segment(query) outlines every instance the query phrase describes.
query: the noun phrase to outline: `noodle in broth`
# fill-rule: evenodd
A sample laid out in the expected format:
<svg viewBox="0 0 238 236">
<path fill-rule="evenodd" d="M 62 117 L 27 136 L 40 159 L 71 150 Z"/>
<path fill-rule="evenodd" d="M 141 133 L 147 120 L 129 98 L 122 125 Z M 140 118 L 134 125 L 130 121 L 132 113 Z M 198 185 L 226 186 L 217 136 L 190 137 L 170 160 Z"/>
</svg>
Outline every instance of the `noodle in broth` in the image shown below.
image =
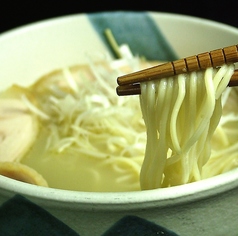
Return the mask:
<svg viewBox="0 0 238 236">
<path fill-rule="evenodd" d="M 47 180 L 49 187 L 64 189 L 84 191 L 118 191 L 134 191 L 176 185 L 211 177 L 237 167 L 238 146 L 236 142 L 238 135 L 238 108 L 235 101 L 238 97 L 236 88 L 225 88 L 228 80 L 228 74 L 232 72 L 232 65 L 222 67 L 219 71 L 207 70 L 207 85 L 201 85 L 203 73 L 195 73 L 181 76 L 177 83 L 172 78 L 161 80 L 159 84 L 143 84 L 141 99 L 137 96 L 128 96 L 118 97 L 115 91 L 116 85 L 115 77 L 154 65 L 148 62 L 144 66 L 138 58 L 133 57 L 129 59 L 117 60 L 106 59 L 99 63 L 89 60 L 89 65 L 80 65 L 58 70 L 44 76 L 27 88 L 19 88 L 19 96 L 31 113 L 35 114 L 38 118 L 40 130 L 37 138 L 33 145 L 19 162 L 34 169 L 42 175 Z M 211 138 L 211 154 L 209 159 L 209 144 L 205 144 L 206 148 L 198 154 L 193 154 Z M 211 127 L 204 123 L 199 114 L 203 111 L 207 119 L 212 118 Z M 228 73 L 221 82 L 221 75 L 214 81 L 213 75 L 221 72 Z M 154 158 L 152 166 L 148 165 L 148 158 Z M 171 128 L 168 127 L 167 118 L 171 116 Z M 158 136 L 168 138 L 162 142 L 157 140 Z M 153 110 L 153 102 L 158 103 L 158 109 Z M 212 83 L 216 96 L 211 89 L 207 89 Z M 140 180 L 141 167 L 145 156 L 145 160 Z M 195 148 L 191 148 L 196 140 L 199 140 Z M 181 150 L 186 151 L 189 155 L 185 153 L 181 156 Z M 221 110 L 223 114 L 219 123 L 219 118 Z M 145 104 L 151 105 L 146 111 Z M 184 120 L 185 116 L 188 121 L 187 126 Z M 160 128 L 156 127 L 160 119 Z M 151 155 L 149 149 L 157 155 Z M 217 102 L 212 102 L 215 95 Z M 191 106 L 194 101 L 197 107 Z M 222 110 L 220 102 L 224 103 Z M 197 136 L 193 135 L 195 129 Z M 191 102 L 185 97 L 190 97 Z M 169 136 L 170 130 L 173 137 Z M 195 156 L 200 158 L 196 161 Z M 159 92 L 155 94 L 157 88 Z M 196 124 L 191 123 L 196 120 Z M 175 106 L 173 111 L 173 102 Z M 196 92 L 197 96 L 193 96 Z"/>
</svg>

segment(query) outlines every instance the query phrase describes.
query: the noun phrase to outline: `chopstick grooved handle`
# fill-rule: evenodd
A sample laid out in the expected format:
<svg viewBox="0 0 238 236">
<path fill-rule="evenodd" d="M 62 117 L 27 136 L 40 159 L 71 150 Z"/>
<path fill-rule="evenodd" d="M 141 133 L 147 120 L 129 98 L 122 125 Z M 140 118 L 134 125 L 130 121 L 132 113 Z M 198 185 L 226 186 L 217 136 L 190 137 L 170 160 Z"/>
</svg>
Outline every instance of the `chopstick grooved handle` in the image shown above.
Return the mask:
<svg viewBox="0 0 238 236">
<path fill-rule="evenodd" d="M 176 75 L 199 70 L 204 70 L 210 67 L 218 67 L 228 63 L 234 63 L 238 62 L 238 45 L 230 46 L 208 52 L 200 53 L 200 54 L 169 62 L 139 71 L 124 75 L 117 78 L 117 82 L 120 86 L 143 82 L 147 81 Z"/>
<path fill-rule="evenodd" d="M 201 65 L 198 55 L 196 55 L 196 59 L 198 63 L 198 66 L 201 70 Z"/>
<path fill-rule="evenodd" d="M 225 63 L 227 63 L 226 57 L 225 54 L 224 48 L 222 48 L 222 52 L 224 59 Z"/>
<path fill-rule="evenodd" d="M 232 46 L 223 48 L 225 59 L 227 63 L 233 63 L 238 61 L 238 50 L 237 45 Z"/>
</svg>

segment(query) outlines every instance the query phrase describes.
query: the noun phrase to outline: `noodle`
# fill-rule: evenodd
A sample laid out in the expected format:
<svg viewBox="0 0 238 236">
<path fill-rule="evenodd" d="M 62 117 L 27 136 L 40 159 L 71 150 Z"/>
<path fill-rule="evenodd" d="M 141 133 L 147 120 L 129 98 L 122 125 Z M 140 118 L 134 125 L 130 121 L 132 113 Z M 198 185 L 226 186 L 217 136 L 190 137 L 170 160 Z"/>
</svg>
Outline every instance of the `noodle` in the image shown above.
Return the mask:
<svg viewBox="0 0 238 236">
<path fill-rule="evenodd" d="M 161 187 L 166 187 L 184 184 L 202 179 L 203 166 L 208 162 L 211 154 L 211 140 L 222 115 L 222 108 L 221 95 L 226 88 L 234 70 L 234 65 L 224 65 L 219 69 L 208 68 L 204 71 L 188 73 L 155 81 L 143 82 L 141 85 L 141 93 L 140 100 L 141 108 L 147 131 L 147 141 L 144 161 L 141 170 L 140 181 L 142 189 L 153 189 Z"/>
</svg>

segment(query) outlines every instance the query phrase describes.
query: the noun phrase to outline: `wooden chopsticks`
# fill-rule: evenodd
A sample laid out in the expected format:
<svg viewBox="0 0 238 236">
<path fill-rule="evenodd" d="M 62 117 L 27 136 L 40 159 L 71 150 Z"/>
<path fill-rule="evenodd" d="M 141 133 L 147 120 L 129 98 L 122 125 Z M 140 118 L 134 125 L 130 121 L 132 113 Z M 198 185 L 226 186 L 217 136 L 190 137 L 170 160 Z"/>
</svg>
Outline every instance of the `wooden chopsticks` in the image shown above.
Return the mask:
<svg viewBox="0 0 238 236">
<path fill-rule="evenodd" d="M 140 82 L 143 82 L 167 77 L 199 70 L 204 70 L 210 67 L 214 67 L 214 68 L 222 66 L 224 64 L 234 63 L 238 62 L 238 45 L 230 46 L 215 50 L 188 57 L 170 62 L 165 63 L 132 73 L 121 76 L 117 78 L 117 82 L 119 86 L 116 89 L 117 93 L 119 96 L 140 94 Z M 235 71 L 230 81 L 229 86 L 238 86 L 238 70 Z"/>
</svg>

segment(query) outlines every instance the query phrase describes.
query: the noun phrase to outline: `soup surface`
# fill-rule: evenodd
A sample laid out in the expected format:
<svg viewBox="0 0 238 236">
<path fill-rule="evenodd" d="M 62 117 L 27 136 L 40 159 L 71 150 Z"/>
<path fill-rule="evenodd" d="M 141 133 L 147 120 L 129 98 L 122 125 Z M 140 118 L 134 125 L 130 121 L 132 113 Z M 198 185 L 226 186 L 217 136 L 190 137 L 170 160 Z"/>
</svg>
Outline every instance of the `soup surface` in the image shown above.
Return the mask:
<svg viewBox="0 0 238 236">
<path fill-rule="evenodd" d="M 100 62 L 90 61 L 88 65 L 79 65 L 54 71 L 44 76 L 27 88 L 15 85 L 2 93 L 1 99 L 13 98 L 22 101 L 28 109 L 27 113 L 31 114 L 37 121 L 38 129 L 33 131 L 37 134 L 29 144 L 25 153 L 13 160 L 29 167 L 36 171 L 47 183 L 49 187 L 63 189 L 85 191 L 140 191 L 140 172 L 145 153 L 146 139 L 146 130 L 140 107 L 139 96 L 132 96 L 118 97 L 115 91 L 117 77 L 123 74 L 135 71 L 153 65 L 153 63 L 141 61 L 136 58 L 129 61 L 125 60 L 106 61 Z M 204 167 L 203 178 L 208 178 L 237 167 L 238 147 L 236 141 L 238 137 L 238 106 L 236 101 L 238 94 L 235 88 L 228 88 L 223 97 L 225 105 L 221 121 L 212 139 L 212 156 Z"/>
</svg>

